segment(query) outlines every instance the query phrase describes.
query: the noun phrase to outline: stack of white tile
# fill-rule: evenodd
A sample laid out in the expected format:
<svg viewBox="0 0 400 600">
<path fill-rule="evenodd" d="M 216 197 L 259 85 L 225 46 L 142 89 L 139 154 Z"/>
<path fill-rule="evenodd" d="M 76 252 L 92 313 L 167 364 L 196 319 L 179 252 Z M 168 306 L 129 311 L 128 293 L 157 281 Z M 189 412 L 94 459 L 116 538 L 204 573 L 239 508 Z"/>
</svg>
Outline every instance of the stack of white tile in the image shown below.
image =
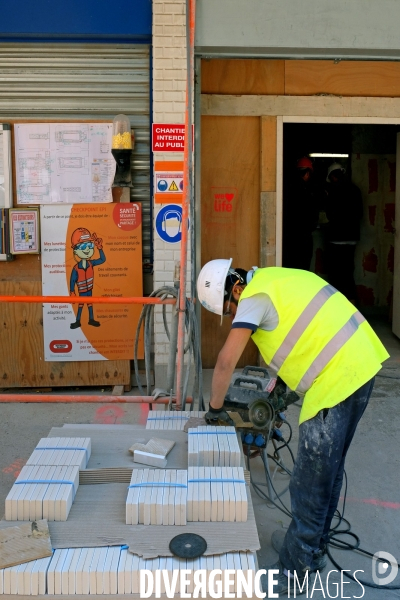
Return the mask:
<svg viewBox="0 0 400 600">
<path fill-rule="evenodd" d="M 147 418 L 146 429 L 169 430 L 183 430 L 190 417 L 203 418 L 206 413 L 203 411 L 192 411 L 184 411 L 178 412 L 164 411 L 166 412 L 158 411 L 150 411 Z"/>
<path fill-rule="evenodd" d="M 156 559 L 146 560 L 131 553 L 126 550 L 122 550 L 121 553 L 118 568 L 118 594 L 123 594 L 140 593 L 140 570 L 146 569 L 153 570 L 153 562 L 159 562 L 160 559 Z"/>
<path fill-rule="evenodd" d="M 35 596 L 40 595 L 44 595 L 46 591 L 47 570 L 53 557 L 47 557 L 0 570 L 0 595 L 30 595 Z"/>
<path fill-rule="evenodd" d="M 163 525 L 186 525 L 187 487 L 187 471 L 170 469 L 165 470 L 143 469 L 134 469 L 128 491 L 126 506 L 126 524 Z"/>
<path fill-rule="evenodd" d="M 200 521 L 204 522 L 215 521 L 232 521 L 242 522 L 247 521 L 248 503 L 243 467 L 189 467 L 188 474 L 187 517 L 188 522 Z"/>
<path fill-rule="evenodd" d="M 206 571 L 208 575 L 213 569 L 228 570 L 232 571 L 230 579 L 234 583 L 227 589 L 225 588 L 223 575 L 215 577 L 215 581 L 222 580 L 222 592 L 230 592 L 237 591 L 238 585 L 238 571 L 243 570 L 245 575 L 250 569 L 253 582 L 256 569 L 255 554 L 248 552 L 240 552 L 211 556 L 205 556 L 195 559 L 186 560 L 175 557 L 161 557 L 153 559 L 144 559 L 132 554 L 126 550 L 122 550 L 118 570 L 118 594 L 140 593 L 140 571 L 145 569 L 153 572 L 153 576 L 155 581 L 155 571 L 167 571 L 169 584 L 171 585 L 174 571 L 186 570 L 191 572 L 187 576 L 189 583 L 185 591 L 188 594 L 193 594 L 195 587 L 194 572 L 200 570 Z M 162 574 L 160 580 L 160 594 L 166 594 L 167 590 Z"/>
<path fill-rule="evenodd" d="M 71 466 L 78 466 L 81 470 L 86 468 L 91 452 L 91 438 L 42 438 L 26 463 L 28 465 Z"/>
<path fill-rule="evenodd" d="M 83 548 L 56 550 L 48 570 L 48 594 L 66 594 L 70 595 L 77 594 L 118 594 L 118 569 L 121 553 L 121 546 L 117 547 Z"/>
<path fill-rule="evenodd" d="M 201 426 L 196 428 L 190 428 L 188 431 L 188 466 L 222 466 L 239 467 L 241 463 L 241 456 L 239 444 L 236 432 L 234 427 Z"/>
<path fill-rule="evenodd" d="M 255 554 L 248 552 L 230 553 L 187 560 L 174 557 L 161 557 L 153 559 L 143 559 L 131 553 L 124 547 L 117 547 L 59 549 L 54 552 L 53 557 L 36 560 L 13 567 L 0 570 L 0 595 L 87 595 L 125 594 L 140 593 L 140 571 L 145 569 L 152 571 L 155 577 L 155 571 L 167 571 L 170 586 L 172 581 L 173 571 L 188 570 L 192 572 L 187 576 L 189 583 L 185 593 L 193 593 L 195 587 L 194 572 L 201 569 L 210 572 L 215 569 L 228 570 L 233 571 L 230 578 L 233 583 L 228 590 L 224 586 L 224 575 L 216 576 L 215 581 L 222 580 L 222 592 L 236 591 L 238 586 L 239 570 L 243 570 L 245 575 L 248 570 L 252 571 L 253 579 L 256 569 Z M 164 594 L 168 591 L 161 575 L 161 593 Z"/>
<path fill-rule="evenodd" d="M 66 521 L 79 485 L 79 466 L 35 466 L 23 467 L 8 495 L 5 502 L 5 520 L 32 521 L 45 518 L 49 521 Z"/>
</svg>

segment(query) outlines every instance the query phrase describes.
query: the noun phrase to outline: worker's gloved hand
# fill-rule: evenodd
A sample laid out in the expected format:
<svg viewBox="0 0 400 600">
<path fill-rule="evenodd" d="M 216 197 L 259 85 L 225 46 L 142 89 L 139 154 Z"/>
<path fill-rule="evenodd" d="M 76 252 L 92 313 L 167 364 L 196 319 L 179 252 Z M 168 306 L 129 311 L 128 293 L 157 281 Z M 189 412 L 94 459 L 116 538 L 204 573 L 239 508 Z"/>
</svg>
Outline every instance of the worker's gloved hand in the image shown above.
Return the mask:
<svg viewBox="0 0 400 600">
<path fill-rule="evenodd" d="M 70 297 L 76 297 L 76 295 L 74 291 L 70 291 Z"/>
<path fill-rule="evenodd" d="M 93 232 L 92 237 L 93 241 L 98 250 L 102 249 L 103 245 L 103 241 L 102 238 L 98 238 L 95 232 L 94 234 Z"/>
<path fill-rule="evenodd" d="M 210 406 L 208 411 L 205 416 L 205 421 L 206 419 L 207 424 L 213 425 L 226 426 L 234 426 L 234 422 L 228 414 L 223 405 L 220 409 L 215 409 Z"/>
</svg>

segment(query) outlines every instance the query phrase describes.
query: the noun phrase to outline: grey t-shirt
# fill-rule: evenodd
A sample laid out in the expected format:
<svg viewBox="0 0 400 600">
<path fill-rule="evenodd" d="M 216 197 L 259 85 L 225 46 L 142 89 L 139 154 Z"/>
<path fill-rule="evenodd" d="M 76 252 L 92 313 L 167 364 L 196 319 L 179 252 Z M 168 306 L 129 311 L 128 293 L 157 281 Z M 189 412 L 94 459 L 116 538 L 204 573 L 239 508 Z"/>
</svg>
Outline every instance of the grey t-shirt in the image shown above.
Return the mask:
<svg viewBox="0 0 400 600">
<path fill-rule="evenodd" d="M 268 331 L 272 331 L 278 326 L 279 320 L 278 314 L 270 297 L 264 293 L 259 293 L 247 298 L 243 299 L 238 306 L 236 315 L 232 323 L 232 328 L 243 328 L 252 330 L 254 332 L 259 328 Z"/>
</svg>

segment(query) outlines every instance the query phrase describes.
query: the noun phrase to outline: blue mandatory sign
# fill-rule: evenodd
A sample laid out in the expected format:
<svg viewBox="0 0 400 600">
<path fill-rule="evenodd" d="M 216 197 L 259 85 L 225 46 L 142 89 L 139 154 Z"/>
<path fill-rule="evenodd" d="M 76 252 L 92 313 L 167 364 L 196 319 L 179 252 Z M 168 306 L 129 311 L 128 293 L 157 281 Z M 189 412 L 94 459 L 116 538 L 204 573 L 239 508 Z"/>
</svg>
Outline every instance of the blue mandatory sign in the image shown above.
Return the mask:
<svg viewBox="0 0 400 600">
<path fill-rule="evenodd" d="M 182 205 L 170 204 L 163 207 L 157 214 L 155 223 L 156 231 L 160 238 L 165 242 L 173 244 L 181 242 L 182 224 Z"/>
<path fill-rule="evenodd" d="M 166 180 L 159 180 L 157 186 L 159 191 L 161 192 L 165 192 L 168 188 L 168 184 Z"/>
</svg>

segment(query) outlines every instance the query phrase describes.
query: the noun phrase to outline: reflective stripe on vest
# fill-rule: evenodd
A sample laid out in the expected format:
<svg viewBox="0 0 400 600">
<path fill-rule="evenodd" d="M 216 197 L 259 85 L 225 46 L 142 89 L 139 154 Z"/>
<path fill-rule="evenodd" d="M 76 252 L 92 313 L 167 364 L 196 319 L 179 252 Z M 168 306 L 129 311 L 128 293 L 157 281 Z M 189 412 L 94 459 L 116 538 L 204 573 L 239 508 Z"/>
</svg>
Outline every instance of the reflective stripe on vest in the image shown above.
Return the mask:
<svg viewBox="0 0 400 600">
<path fill-rule="evenodd" d="M 75 265 L 74 268 L 77 274 L 77 279 L 76 284 L 78 288 L 78 293 L 85 293 L 90 291 L 93 289 L 94 273 L 93 267 L 91 262 L 87 261 L 87 269 L 82 269 Z"/>
<path fill-rule="evenodd" d="M 78 281 L 77 283 L 78 289 L 79 291 L 83 291 L 85 292 L 91 290 L 93 287 L 93 279 L 95 278 L 91 277 L 93 278 L 89 278 L 83 281 Z"/>
<path fill-rule="evenodd" d="M 332 285 L 327 285 L 319 291 L 305 308 L 288 333 L 281 345 L 276 352 L 270 363 L 271 367 L 277 371 L 281 368 L 284 362 L 289 355 L 295 345 L 318 312 L 330 297 L 338 291 Z"/>
<path fill-rule="evenodd" d="M 362 314 L 357 311 L 333 337 L 320 352 L 302 378 L 296 389 L 299 393 L 304 393 L 308 391 L 317 377 L 335 355 L 343 346 L 355 333 L 359 327 L 365 320 Z"/>
</svg>

